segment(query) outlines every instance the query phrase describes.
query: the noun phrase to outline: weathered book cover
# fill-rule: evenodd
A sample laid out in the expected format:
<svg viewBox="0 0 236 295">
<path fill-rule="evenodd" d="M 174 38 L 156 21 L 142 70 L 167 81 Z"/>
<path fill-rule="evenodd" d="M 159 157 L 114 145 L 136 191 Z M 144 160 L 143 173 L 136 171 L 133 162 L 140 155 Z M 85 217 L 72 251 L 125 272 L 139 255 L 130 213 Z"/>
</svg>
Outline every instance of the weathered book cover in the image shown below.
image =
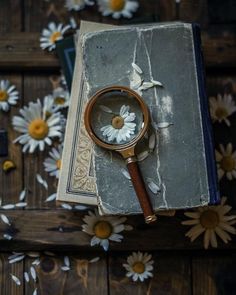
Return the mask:
<svg viewBox="0 0 236 295">
<path fill-rule="evenodd" d="M 94 173 L 94 168 L 92 160 L 93 150 L 92 142 L 88 136 L 83 123 L 83 115 L 84 109 L 87 99 L 82 66 L 82 51 L 80 46 L 80 42 L 78 42 L 76 48 L 76 57 L 74 74 L 71 92 L 71 103 L 69 108 L 66 132 L 62 160 L 62 167 L 58 187 L 57 200 L 62 201 L 75 202 L 93 205 L 97 205 L 97 200 L 96 179 Z M 84 21 L 81 22 L 79 33 L 80 36 L 87 32 L 102 30 L 113 27 L 114 26 Z"/>
<path fill-rule="evenodd" d="M 154 128 L 141 146 L 139 150 L 141 157 L 145 152 L 153 132 L 158 143 L 145 159 L 139 162 L 142 174 L 155 210 L 177 209 L 201 206 L 218 201 L 218 194 L 209 116 L 203 80 L 203 68 L 200 54 L 199 35 L 198 27 L 194 24 L 178 23 L 170 23 L 166 24 L 155 24 L 133 27 L 116 28 L 105 31 L 88 33 L 81 36 L 83 68 L 84 72 L 82 92 L 86 100 L 103 87 L 113 85 L 134 86 L 134 77 L 140 69 L 142 84 L 138 91 L 142 92 L 142 96 L 149 108 Z M 134 190 L 125 169 L 125 165 L 123 159 L 114 153 L 105 151 L 95 145 L 93 154 L 95 183 L 98 199 L 99 210 L 103 214 L 136 214 L 141 212 Z M 159 80 L 164 87 L 150 86 L 150 82 L 154 80 Z M 138 65 L 139 69 L 133 65 Z"/>
</svg>

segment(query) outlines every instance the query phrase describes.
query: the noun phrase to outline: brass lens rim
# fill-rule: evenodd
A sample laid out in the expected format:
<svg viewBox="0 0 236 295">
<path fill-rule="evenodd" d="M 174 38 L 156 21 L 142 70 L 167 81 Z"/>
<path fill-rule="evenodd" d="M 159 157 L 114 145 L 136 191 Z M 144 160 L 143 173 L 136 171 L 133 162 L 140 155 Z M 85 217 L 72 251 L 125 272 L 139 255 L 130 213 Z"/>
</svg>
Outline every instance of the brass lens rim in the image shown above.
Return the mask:
<svg viewBox="0 0 236 295">
<path fill-rule="evenodd" d="M 85 127 L 89 135 L 94 142 L 101 147 L 105 148 L 106 149 L 120 151 L 128 149 L 128 148 L 133 146 L 143 137 L 147 130 L 150 121 L 149 112 L 148 108 L 139 94 L 127 87 L 123 86 L 111 86 L 103 88 L 94 94 L 88 102 L 85 109 L 84 118 Z M 95 103 L 100 96 L 111 91 L 121 91 L 126 92 L 131 95 L 135 97 L 135 98 L 139 103 L 141 110 L 143 114 L 143 126 L 141 130 L 137 136 L 128 143 L 116 145 L 117 144 L 110 144 L 106 143 L 97 137 L 93 130 L 91 126 L 91 120 L 92 110 Z"/>
</svg>

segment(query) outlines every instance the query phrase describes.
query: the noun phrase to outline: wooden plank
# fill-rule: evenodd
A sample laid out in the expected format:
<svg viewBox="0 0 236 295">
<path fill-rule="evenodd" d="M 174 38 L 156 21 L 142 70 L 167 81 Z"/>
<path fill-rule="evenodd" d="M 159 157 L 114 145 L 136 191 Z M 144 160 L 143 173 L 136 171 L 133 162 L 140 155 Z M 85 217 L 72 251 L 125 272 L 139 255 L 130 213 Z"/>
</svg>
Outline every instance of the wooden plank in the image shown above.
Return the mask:
<svg viewBox="0 0 236 295">
<path fill-rule="evenodd" d="M 161 0 L 159 1 L 158 2 L 158 12 L 159 10 L 158 16 L 156 19 L 156 20 L 163 21 L 172 21 L 176 20 L 176 6 L 175 1 L 169 0 Z"/>
<path fill-rule="evenodd" d="M 182 0 L 180 1 L 179 10 L 179 19 L 182 21 L 192 22 L 196 22 L 200 24 L 202 28 L 206 28 L 208 24 L 208 1 L 206 0 L 197 0 L 199 1 L 193 0 Z"/>
<path fill-rule="evenodd" d="M 19 195 L 23 187 L 22 177 L 23 165 L 20 146 L 13 144 L 13 140 L 18 136 L 18 133 L 13 130 L 12 125 L 12 117 L 18 113 L 19 109 L 22 104 L 23 97 L 22 86 L 22 78 L 18 75 L 11 74 L 7 75 L 1 75 L 0 79 L 8 80 L 14 85 L 19 92 L 20 97 L 16 106 L 11 106 L 10 111 L 6 112 L 1 111 L 0 124 L 0 128 L 6 130 L 8 133 L 8 151 L 9 153 L 7 157 L 0 157 L 0 197 L 2 200 L 2 204 L 16 203 L 19 199 Z M 11 160 L 16 164 L 16 169 L 12 170 L 7 173 L 3 171 L 2 166 L 5 160 Z"/>
<path fill-rule="evenodd" d="M 24 292 L 23 271 L 23 261 L 12 264 L 9 264 L 8 260 L 8 256 L 12 254 L 9 253 L 7 254 L 0 254 L 0 294 L 3 295 L 7 295 L 12 294 L 17 295 L 21 295 L 25 294 Z M 11 274 L 15 275 L 20 280 L 21 284 L 20 286 L 16 285 L 16 283 L 12 280 L 11 275 Z"/>
<path fill-rule="evenodd" d="M 23 210 L 25 211 L 16 210 L 0 211 L 0 214 L 4 212 L 9 217 L 12 222 L 11 228 L 7 230 L 5 225 L 0 222 L 0 250 L 11 250 L 48 249 L 61 249 L 65 247 L 70 250 L 83 249 L 95 251 L 96 250 L 102 251 L 101 246 L 90 247 L 90 243 L 91 237 L 82 231 L 83 218 L 86 213 L 60 209 L 55 210 Z M 143 217 L 139 216 L 129 217 L 127 223 L 133 226 L 134 230 L 127 232 L 122 232 L 124 239 L 121 243 L 111 242 L 110 248 L 113 250 L 140 250 L 149 251 L 157 249 L 203 249 L 203 236 L 200 237 L 192 244 L 189 239 L 184 236 L 188 228 L 181 225 L 181 220 L 183 219 L 183 215 L 179 213 L 176 217 L 169 217 L 159 216 L 156 224 L 150 225 L 144 224 Z M 236 237 L 232 235 L 232 241 L 226 245 L 219 239 L 219 249 L 236 249 Z M 7 232 L 13 236 L 13 240 L 9 241 L 4 240 L 2 236 Z"/>
<path fill-rule="evenodd" d="M 22 29 L 22 14 L 21 5 L 22 1 L 16 0 L 1 0 L 0 19 L 0 33 L 8 32 L 20 32 Z"/>
<path fill-rule="evenodd" d="M 127 258 L 131 253 L 113 253 L 109 260 L 109 270 L 110 292 L 111 295 L 120 295 L 131 294 L 144 295 L 142 294 L 152 295 L 156 294 L 161 295 L 186 295 L 191 294 L 190 269 L 190 262 L 189 258 L 179 255 L 154 253 L 153 256 L 154 264 L 153 277 L 143 282 L 145 283 L 138 282 L 134 282 L 129 278 L 126 277 L 126 271 L 122 264 L 127 263 Z"/>
<path fill-rule="evenodd" d="M 57 58 L 54 53 L 49 53 L 41 50 L 39 43 L 40 33 L 22 33 L 20 34 L 16 34 L 2 35 L 0 39 L 0 69 L 14 69 L 14 71 L 19 70 L 33 69 L 37 68 L 38 71 L 44 69 L 59 70 L 59 63 Z M 202 36 L 202 40 L 205 63 L 207 67 L 227 67 L 231 68 L 236 66 L 236 51 L 234 50 L 236 45 L 236 37 L 233 33 L 228 33 L 224 35 L 211 35 L 203 31 Z"/>
<path fill-rule="evenodd" d="M 46 198 L 53 193 L 55 193 L 57 188 L 57 179 L 49 175 L 44 169 L 43 163 L 46 157 L 48 157 L 48 153 L 52 147 L 46 147 L 44 152 L 36 151 L 32 154 L 26 153 L 24 155 L 24 180 L 25 186 L 30 192 L 28 199 L 28 206 L 31 208 L 39 208 L 51 206 L 55 206 L 55 204 L 50 204 L 45 203 Z M 40 98 L 42 102 L 45 95 L 52 93 L 52 85 L 49 79 L 49 75 L 37 75 L 27 74 L 24 78 L 24 104 L 28 105 L 29 102 L 38 100 L 36 98 Z M 40 184 L 36 181 L 36 174 L 40 174 L 43 179 L 47 181 L 49 189 L 47 190 Z"/>
<path fill-rule="evenodd" d="M 30 268 L 33 266 L 36 271 L 37 277 L 36 283 L 31 279 L 30 283 L 25 285 L 25 294 L 32 294 L 36 287 L 39 294 L 47 295 L 62 294 L 72 295 L 77 294 L 79 289 L 79 294 L 99 294 L 103 295 L 107 294 L 107 280 L 106 282 L 107 272 L 106 259 L 103 254 L 98 262 L 91 263 L 90 260 L 95 257 L 94 254 L 80 253 L 79 255 L 75 254 L 72 255 L 68 253 L 61 253 L 53 257 L 42 255 L 40 258 L 40 263 L 38 266 L 32 265 L 33 259 L 27 258 L 25 262 L 25 271 L 30 272 Z M 65 265 L 64 263 L 64 257 L 69 255 L 70 266 L 70 270 L 64 271 L 60 268 Z"/>
<path fill-rule="evenodd" d="M 59 65 L 58 60 L 54 53 L 49 53 L 41 49 L 39 40 L 40 36 L 40 33 L 17 33 L 11 34 L 1 35 L 0 42 L 0 68 L 3 69 L 7 68 L 17 70 L 37 68 L 38 69 L 42 69 L 54 68 L 58 69 Z"/>
<path fill-rule="evenodd" d="M 231 295 L 235 294 L 235 289 L 236 285 L 235 278 L 235 268 L 236 258 L 235 254 L 231 253 L 226 254 L 224 251 L 224 254 L 212 255 L 212 253 L 207 255 L 203 255 L 198 257 L 194 257 L 192 263 L 193 285 L 193 295 L 203 295 L 207 294 L 216 295 L 220 294 L 223 295 Z"/>
</svg>

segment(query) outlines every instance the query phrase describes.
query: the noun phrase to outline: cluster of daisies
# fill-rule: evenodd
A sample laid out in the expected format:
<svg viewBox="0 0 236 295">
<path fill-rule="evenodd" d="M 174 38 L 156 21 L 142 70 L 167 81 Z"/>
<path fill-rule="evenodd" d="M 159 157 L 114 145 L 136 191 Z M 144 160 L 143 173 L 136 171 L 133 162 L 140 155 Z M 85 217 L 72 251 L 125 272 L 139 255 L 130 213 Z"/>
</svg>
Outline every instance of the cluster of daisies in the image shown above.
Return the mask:
<svg viewBox="0 0 236 295">
<path fill-rule="evenodd" d="M 139 5 L 137 1 L 131 0 L 97 0 L 98 9 L 102 14 L 103 16 L 107 16 L 111 15 L 113 18 L 118 19 L 121 17 L 131 18 L 133 13 L 138 9 Z M 48 23 L 48 27 L 43 29 L 40 40 L 40 45 L 43 50 L 51 51 L 55 49 L 56 45 L 56 41 L 62 40 L 64 36 L 68 31 L 70 29 L 76 29 L 77 25 L 75 19 L 71 16 L 69 25 L 64 25 L 61 23 L 57 24 L 53 22 Z M 87 6 L 91 6 L 95 4 L 94 1 L 88 0 L 66 0 L 65 7 L 70 11 L 79 11 L 83 9 Z"/>
<path fill-rule="evenodd" d="M 228 127 L 232 126 L 231 125 L 231 117 L 235 114 L 236 110 L 236 106 L 233 98 L 231 94 L 223 94 L 225 95 L 218 94 L 217 97 L 209 97 L 210 107 L 210 112 L 213 123 L 217 123 L 224 124 Z M 220 149 L 215 151 L 217 164 L 218 177 L 220 181 L 225 175 L 228 180 L 236 179 L 236 150 L 233 150 L 233 147 L 231 143 L 229 143 L 225 146 L 220 143 L 219 148 Z"/>
</svg>

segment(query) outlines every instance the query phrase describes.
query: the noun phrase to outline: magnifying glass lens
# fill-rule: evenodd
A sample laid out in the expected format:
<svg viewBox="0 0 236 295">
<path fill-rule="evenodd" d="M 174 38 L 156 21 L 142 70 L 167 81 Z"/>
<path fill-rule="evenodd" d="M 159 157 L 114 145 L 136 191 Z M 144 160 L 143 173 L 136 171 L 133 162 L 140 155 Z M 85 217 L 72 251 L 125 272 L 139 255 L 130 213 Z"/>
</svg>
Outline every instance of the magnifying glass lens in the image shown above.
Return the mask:
<svg viewBox="0 0 236 295">
<path fill-rule="evenodd" d="M 97 97 L 95 102 L 91 111 L 91 121 L 90 123 L 94 134 L 102 141 L 108 144 L 115 145 L 121 145 L 126 144 L 130 142 L 139 135 L 143 127 L 144 118 L 143 117 L 143 113 L 139 102 L 133 95 L 129 93 L 124 90 L 116 90 L 118 89 L 103 93 Z"/>
</svg>

